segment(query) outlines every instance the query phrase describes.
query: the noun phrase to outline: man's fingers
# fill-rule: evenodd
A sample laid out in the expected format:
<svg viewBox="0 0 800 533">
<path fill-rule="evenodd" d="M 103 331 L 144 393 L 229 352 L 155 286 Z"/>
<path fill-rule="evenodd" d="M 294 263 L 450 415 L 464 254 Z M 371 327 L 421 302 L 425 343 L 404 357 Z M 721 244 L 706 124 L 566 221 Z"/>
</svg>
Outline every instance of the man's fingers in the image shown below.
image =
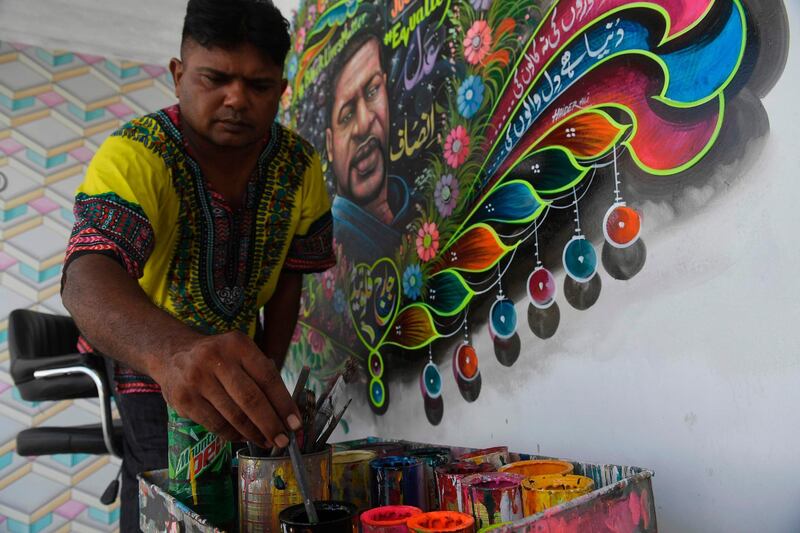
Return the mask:
<svg viewBox="0 0 800 533">
<path fill-rule="evenodd" d="M 216 409 L 208 402 L 202 398 L 196 398 L 194 407 L 188 411 L 185 417 L 190 419 L 201 425 L 209 431 L 228 441 L 233 442 L 240 441 L 242 436 L 238 431 L 234 429 Z"/>
<path fill-rule="evenodd" d="M 245 370 L 267 397 L 275 412 L 283 424 L 291 430 L 295 431 L 301 428 L 300 414 L 287 389 L 274 363 L 259 352 L 254 357 L 242 357 L 242 364 Z"/>
<path fill-rule="evenodd" d="M 223 366 L 218 371 L 218 378 L 230 397 L 248 418 L 250 423 L 255 425 L 265 438 L 281 447 L 288 445 L 288 433 L 285 425 L 278 416 L 263 391 L 243 369 L 237 365 Z"/>
<path fill-rule="evenodd" d="M 224 419 L 229 424 L 246 440 L 258 443 L 264 443 L 265 437 L 253 423 L 248 416 L 235 402 L 220 382 L 214 379 L 204 392 L 204 395 L 208 401 Z"/>
</svg>

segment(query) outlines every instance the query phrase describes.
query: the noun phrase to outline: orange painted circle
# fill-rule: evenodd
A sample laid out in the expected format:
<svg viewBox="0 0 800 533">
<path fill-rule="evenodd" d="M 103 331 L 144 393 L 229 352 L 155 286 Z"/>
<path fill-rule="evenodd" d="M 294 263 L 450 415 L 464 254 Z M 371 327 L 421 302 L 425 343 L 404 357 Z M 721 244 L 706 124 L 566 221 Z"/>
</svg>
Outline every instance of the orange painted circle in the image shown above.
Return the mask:
<svg viewBox="0 0 800 533">
<path fill-rule="evenodd" d="M 635 241 L 639 235 L 641 228 L 641 217 L 635 209 L 624 205 L 617 205 L 610 209 L 605 218 L 605 233 L 608 239 L 614 244 L 621 246 L 629 245 Z"/>
<path fill-rule="evenodd" d="M 459 375 L 466 380 L 472 380 L 478 375 L 478 357 L 474 348 L 469 344 L 463 344 L 457 349 L 456 358 L 456 364 Z"/>
</svg>

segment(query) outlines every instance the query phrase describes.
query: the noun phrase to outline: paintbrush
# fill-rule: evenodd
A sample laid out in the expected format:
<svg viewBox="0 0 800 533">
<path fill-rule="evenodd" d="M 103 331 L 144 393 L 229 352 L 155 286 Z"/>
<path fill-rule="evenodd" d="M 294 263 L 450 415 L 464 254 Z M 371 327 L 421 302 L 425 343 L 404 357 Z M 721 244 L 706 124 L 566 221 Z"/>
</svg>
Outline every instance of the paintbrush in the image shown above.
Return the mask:
<svg viewBox="0 0 800 533">
<path fill-rule="evenodd" d="M 302 410 L 299 404 L 300 400 L 310 373 L 310 366 L 303 366 L 299 375 L 292 394 L 292 399 L 301 411 L 302 416 Z M 277 446 L 274 446 L 269 454 L 270 457 L 276 457 L 283 454 L 283 449 Z"/>
<path fill-rule="evenodd" d="M 344 414 L 351 402 L 352 398 L 347 401 L 347 402 L 340 412 L 330 421 L 327 427 L 324 432 L 320 435 L 315 444 L 315 451 L 320 451 L 325 445 L 333 432 L 338 425 Z"/>
<path fill-rule="evenodd" d="M 306 473 L 302 463 L 302 457 L 298 447 L 296 437 L 294 432 L 290 432 L 289 454 L 295 473 L 295 478 L 297 482 L 298 488 L 304 504 L 308 518 L 309 524 L 314 524 L 318 523 L 318 518 L 314 504 L 310 497 L 306 477 Z"/>
<path fill-rule="evenodd" d="M 325 401 L 339 382 L 343 377 L 342 373 L 338 372 L 328 382 L 326 388 L 317 400 L 316 409 L 319 410 L 322 406 Z"/>
</svg>

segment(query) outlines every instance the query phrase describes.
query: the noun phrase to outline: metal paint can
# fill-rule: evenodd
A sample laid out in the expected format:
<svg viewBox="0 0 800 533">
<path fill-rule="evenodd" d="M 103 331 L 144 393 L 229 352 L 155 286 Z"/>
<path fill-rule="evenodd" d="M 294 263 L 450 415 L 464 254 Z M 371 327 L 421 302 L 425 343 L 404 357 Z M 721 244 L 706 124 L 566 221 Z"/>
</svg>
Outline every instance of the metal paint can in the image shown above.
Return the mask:
<svg viewBox="0 0 800 533">
<path fill-rule="evenodd" d="M 423 466 L 425 473 L 425 481 L 427 489 L 427 508 L 430 510 L 440 510 L 439 498 L 436 481 L 435 468 L 449 463 L 451 459 L 451 452 L 449 448 L 443 447 L 430 447 L 428 448 L 422 448 L 412 449 L 408 451 L 408 455 L 420 458 L 423 462 Z"/>
<path fill-rule="evenodd" d="M 409 531 L 417 533 L 474 533 L 475 529 L 475 521 L 473 517 L 464 513 L 449 511 L 435 511 L 417 515 L 409 519 L 407 523 Z"/>
<path fill-rule="evenodd" d="M 370 471 L 369 462 L 377 457 L 376 452 L 364 450 L 333 452 L 332 483 L 331 497 L 335 500 L 348 501 L 356 505 L 359 510 L 367 509 L 370 505 Z"/>
<path fill-rule="evenodd" d="M 347 501 L 313 501 L 319 520 L 315 525 L 309 523 L 304 504 L 294 505 L 280 512 L 279 516 L 281 532 L 286 533 L 358 533 L 357 517 L 358 511 L 354 505 Z"/>
<path fill-rule="evenodd" d="M 540 475 L 565 475 L 573 473 L 573 464 L 566 461 L 544 459 L 540 460 L 527 460 L 514 462 L 499 468 L 498 471 L 518 474 L 527 478 Z"/>
<path fill-rule="evenodd" d="M 474 516 L 476 528 L 481 528 L 501 522 L 518 520 L 524 516 L 522 497 L 522 483 L 524 477 L 516 474 L 501 472 L 489 472 L 487 473 L 475 474 L 465 477 L 462 481 L 462 496 L 466 512 Z"/>
<path fill-rule="evenodd" d="M 423 512 L 418 507 L 403 505 L 395 506 L 384 506 L 371 509 L 366 511 L 361 514 L 361 519 L 362 533 L 404 533 L 408 532 L 408 528 L 406 524 L 410 518 Z"/>
<path fill-rule="evenodd" d="M 458 458 L 459 461 L 469 461 L 477 464 L 486 463 L 490 463 L 497 469 L 510 463 L 510 458 L 507 446 L 499 446 L 478 450 L 465 454 Z"/>
<path fill-rule="evenodd" d="M 494 471 L 494 466 L 488 463 L 478 464 L 468 462 L 455 462 L 435 468 L 436 483 L 439 502 L 439 509 L 443 510 L 464 512 L 463 502 L 461 490 L 461 480 L 468 475 L 485 472 Z"/>
<path fill-rule="evenodd" d="M 594 481 L 588 477 L 576 475 L 542 475 L 528 478 L 522 481 L 523 497 L 523 503 L 526 516 L 540 512 L 546 509 L 574 499 L 591 492 L 594 488 Z"/>
<path fill-rule="evenodd" d="M 389 456 L 375 459 L 370 462 L 371 476 L 371 505 L 375 507 L 389 505 L 410 505 L 418 507 L 424 511 L 427 507 L 425 476 L 423 462 L 419 458 L 407 456 Z"/>
<path fill-rule="evenodd" d="M 280 531 L 279 513 L 288 507 L 303 503 L 289 456 L 277 457 L 251 457 L 245 454 L 247 450 L 243 449 L 237 454 L 239 465 L 239 532 L 247 532 Z M 332 465 L 332 448 L 328 447 L 322 451 L 303 455 L 302 460 L 305 467 L 311 500 L 329 500 Z"/>
</svg>

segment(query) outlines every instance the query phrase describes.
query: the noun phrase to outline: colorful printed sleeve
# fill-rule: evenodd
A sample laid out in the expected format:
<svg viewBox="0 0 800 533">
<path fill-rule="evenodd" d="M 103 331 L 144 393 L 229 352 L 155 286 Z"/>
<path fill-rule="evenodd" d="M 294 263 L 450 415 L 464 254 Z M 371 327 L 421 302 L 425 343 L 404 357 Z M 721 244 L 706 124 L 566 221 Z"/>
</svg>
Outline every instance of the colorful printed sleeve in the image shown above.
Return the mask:
<svg viewBox="0 0 800 533">
<path fill-rule="evenodd" d="M 107 255 L 119 262 L 134 279 L 141 278 L 146 263 L 155 245 L 155 223 L 158 213 L 158 186 L 164 179 L 158 179 L 166 170 L 164 163 L 140 143 L 113 135 L 104 142 L 90 163 L 84 180 L 76 192 L 74 211 L 75 222 L 68 244 L 63 271 L 65 277 L 68 265 L 78 257 L 90 253 Z"/>
<path fill-rule="evenodd" d="M 322 272 L 335 265 L 336 259 L 333 250 L 333 221 L 330 209 L 330 201 L 326 188 L 319 156 L 314 152 L 309 165 L 305 172 L 302 192 L 300 218 L 296 232 L 290 245 L 283 269 L 304 273 Z"/>
</svg>

